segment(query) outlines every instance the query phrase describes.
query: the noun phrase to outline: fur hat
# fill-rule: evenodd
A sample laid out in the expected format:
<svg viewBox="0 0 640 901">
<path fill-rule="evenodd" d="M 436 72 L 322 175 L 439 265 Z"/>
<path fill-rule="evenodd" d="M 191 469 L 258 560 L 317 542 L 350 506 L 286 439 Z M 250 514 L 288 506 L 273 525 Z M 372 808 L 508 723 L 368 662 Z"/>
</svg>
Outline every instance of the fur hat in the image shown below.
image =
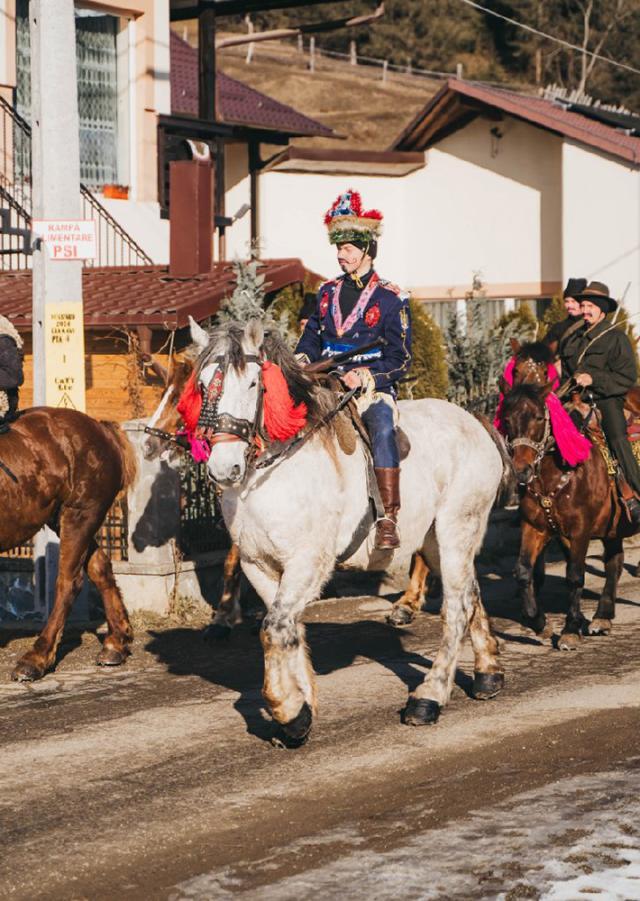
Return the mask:
<svg viewBox="0 0 640 901">
<path fill-rule="evenodd" d="M 563 299 L 570 298 L 575 299 L 577 294 L 583 291 L 587 285 L 587 278 L 569 278 L 563 293 Z"/>
<path fill-rule="evenodd" d="M 361 248 L 363 241 L 366 246 L 376 241 L 381 233 L 383 214 L 375 209 L 363 211 L 361 198 L 358 192 L 349 189 L 339 196 L 326 214 L 324 220 L 327 227 L 330 244 L 357 243 Z"/>
</svg>

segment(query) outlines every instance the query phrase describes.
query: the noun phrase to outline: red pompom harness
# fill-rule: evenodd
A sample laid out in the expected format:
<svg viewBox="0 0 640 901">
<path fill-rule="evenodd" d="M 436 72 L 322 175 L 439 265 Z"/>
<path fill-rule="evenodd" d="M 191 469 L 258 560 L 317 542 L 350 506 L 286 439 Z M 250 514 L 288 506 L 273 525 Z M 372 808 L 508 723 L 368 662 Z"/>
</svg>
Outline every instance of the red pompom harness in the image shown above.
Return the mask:
<svg viewBox="0 0 640 901">
<path fill-rule="evenodd" d="M 244 435 L 224 430 L 224 413 L 220 424 L 213 427 L 200 425 L 203 403 L 203 394 L 194 372 L 187 382 L 177 405 L 177 410 L 184 423 L 184 432 L 190 443 L 192 456 L 196 462 L 206 462 L 214 445 L 223 441 L 245 440 L 259 456 L 264 450 L 265 444 L 261 434 L 263 430 L 269 441 L 286 441 L 296 436 L 307 425 L 307 408 L 303 401 L 296 405 L 291 396 L 288 385 L 280 367 L 270 361 L 262 361 L 261 366 L 261 398 L 258 404 L 256 420 L 251 434 Z M 225 372 L 220 368 L 216 372 L 207 390 L 207 403 L 216 405 L 222 393 Z M 263 423 L 259 422 L 261 411 Z"/>
</svg>

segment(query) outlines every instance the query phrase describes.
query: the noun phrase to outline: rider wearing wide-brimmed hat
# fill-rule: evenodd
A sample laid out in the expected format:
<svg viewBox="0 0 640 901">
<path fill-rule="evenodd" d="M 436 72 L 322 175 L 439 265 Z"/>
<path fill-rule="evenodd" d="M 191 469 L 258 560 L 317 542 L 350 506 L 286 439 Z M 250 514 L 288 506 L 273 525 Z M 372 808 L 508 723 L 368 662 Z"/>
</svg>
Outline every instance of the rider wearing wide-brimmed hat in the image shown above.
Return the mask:
<svg viewBox="0 0 640 901">
<path fill-rule="evenodd" d="M 551 326 L 542 341 L 550 347 L 555 355 L 561 355 L 563 345 L 572 334 L 584 327 L 584 319 L 582 315 L 580 303 L 575 297 L 587 287 L 587 278 L 569 278 L 563 293 L 563 300 L 567 317 Z"/>
<path fill-rule="evenodd" d="M 624 399 L 627 392 L 637 382 L 637 363 L 635 353 L 628 336 L 606 319 L 606 314 L 617 310 L 617 301 L 610 297 L 608 286 L 593 280 L 575 298 L 580 301 L 585 328 L 572 335 L 564 344 L 562 356 L 563 368 L 577 384 L 590 390 L 602 417 L 602 426 L 609 445 L 621 468 L 624 476 L 635 494 L 640 498 L 640 469 L 628 441 L 624 411 Z M 640 525 L 640 503 L 635 497 L 627 500 L 627 506 L 634 525 Z"/>
<path fill-rule="evenodd" d="M 355 351 L 382 337 L 385 343 L 356 354 L 339 367 L 343 382 L 350 388 L 361 387 L 360 410 L 371 439 L 376 476 L 385 513 L 376 525 L 376 548 L 398 548 L 397 516 L 400 508 L 399 473 L 399 456 L 396 435 L 396 389 L 398 381 L 407 374 L 411 363 L 411 322 L 408 295 L 378 275 L 373 266 L 382 224 L 382 214 L 376 210 L 364 210 L 359 193 L 349 190 L 338 197 L 325 217 L 330 243 L 337 247 L 337 256 L 343 275 L 320 286 L 314 311 L 309 318 L 296 350 L 301 361 L 312 362 L 330 358 L 345 351 Z"/>
</svg>

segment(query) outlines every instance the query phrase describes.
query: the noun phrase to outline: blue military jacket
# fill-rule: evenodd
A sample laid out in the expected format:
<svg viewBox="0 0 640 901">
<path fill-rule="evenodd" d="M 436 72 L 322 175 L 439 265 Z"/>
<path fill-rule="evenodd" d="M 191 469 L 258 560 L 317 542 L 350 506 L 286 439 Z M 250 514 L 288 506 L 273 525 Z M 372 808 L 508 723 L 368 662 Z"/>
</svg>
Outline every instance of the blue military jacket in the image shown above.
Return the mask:
<svg viewBox="0 0 640 901">
<path fill-rule="evenodd" d="M 408 296 L 395 286 L 382 279 L 375 273 L 364 289 L 351 315 L 343 323 L 339 303 L 339 292 L 345 276 L 325 282 L 319 289 L 315 310 L 308 320 L 295 352 L 305 354 L 311 363 L 369 344 L 379 337 L 385 338 L 386 344 L 354 356 L 338 367 L 344 371 L 365 366 L 373 374 L 376 390 L 395 394 L 397 382 L 408 373 L 411 362 L 411 322 Z"/>
</svg>

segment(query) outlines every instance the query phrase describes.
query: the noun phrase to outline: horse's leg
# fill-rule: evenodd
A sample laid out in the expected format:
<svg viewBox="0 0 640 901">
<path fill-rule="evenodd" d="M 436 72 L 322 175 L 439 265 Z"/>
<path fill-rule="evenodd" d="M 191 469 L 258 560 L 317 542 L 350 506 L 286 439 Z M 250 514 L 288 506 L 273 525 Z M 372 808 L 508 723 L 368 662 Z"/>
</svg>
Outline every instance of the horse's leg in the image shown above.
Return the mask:
<svg viewBox="0 0 640 901">
<path fill-rule="evenodd" d="M 225 559 L 223 574 L 224 578 L 222 594 L 216 611 L 212 621 L 206 630 L 206 637 L 216 640 L 220 640 L 228 638 L 233 627 L 242 622 L 242 613 L 240 605 L 240 594 L 242 570 L 240 564 L 240 553 L 238 545 L 233 543 Z"/>
<path fill-rule="evenodd" d="M 319 596 L 322 586 L 330 575 L 332 561 L 304 559 L 293 566 L 289 566 L 283 574 L 277 594 L 262 623 L 261 637 L 264 653 L 264 678 L 263 695 L 274 719 L 281 726 L 279 738 L 288 746 L 297 746 L 305 741 L 311 729 L 313 717 L 317 711 L 315 675 L 312 668 L 305 640 L 305 627 L 297 620 L 307 605 Z"/>
<path fill-rule="evenodd" d="M 443 586 L 443 600 L 441 616 L 443 621 L 443 636 L 433 664 L 423 683 L 417 687 L 411 695 L 404 714 L 404 722 L 411 725 L 422 725 L 435 723 L 439 717 L 441 709 L 448 701 L 451 693 L 459 651 L 473 610 L 476 584 L 474 565 L 474 558 L 484 535 L 485 523 L 479 515 L 468 515 L 463 519 L 457 509 L 454 515 L 441 517 L 436 526 L 440 555 L 440 569 Z"/>
<path fill-rule="evenodd" d="M 406 625 L 412 622 L 415 617 L 421 610 L 424 599 L 426 582 L 429 575 L 429 568 L 421 554 L 417 551 L 412 557 L 409 586 L 401 597 L 394 604 L 391 611 L 387 617 L 387 621 L 391 624 L 398 626 Z"/>
<path fill-rule="evenodd" d="M 544 638 L 549 637 L 545 615 L 539 604 L 537 596 L 536 585 L 541 583 L 540 568 L 536 567 L 537 562 L 550 538 L 548 532 L 541 532 L 534 528 L 528 522 L 522 522 L 521 541 L 519 556 L 514 572 L 522 606 L 522 623 L 533 630 L 536 634 Z M 544 556 L 542 556 L 542 573 L 544 573 Z"/>
<path fill-rule="evenodd" d="M 83 582 L 83 565 L 92 539 L 102 519 L 97 520 L 83 509 L 65 508 L 60 516 L 60 550 L 54 604 L 48 620 L 33 646 L 18 662 L 12 673 L 12 679 L 19 681 L 33 681 L 42 677 L 55 661 L 56 652 L 71 605 Z"/>
<path fill-rule="evenodd" d="M 97 545 L 93 539 L 89 547 L 87 562 L 85 566 L 88 575 L 101 595 L 108 627 L 108 633 L 96 660 L 96 664 L 113 666 L 122 664 L 130 653 L 130 646 L 133 640 L 133 633 L 120 591 L 115 580 L 110 560 L 104 552 Z"/>
<path fill-rule="evenodd" d="M 585 564 L 589 541 L 588 534 L 575 537 L 570 540 L 569 555 L 569 562 L 567 568 L 567 581 L 569 585 L 569 606 L 564 627 L 558 642 L 558 649 L 563 650 L 575 650 L 579 644 L 585 620 L 580 608 L 581 597 L 585 579 Z"/>
<path fill-rule="evenodd" d="M 603 539 L 606 581 L 594 617 L 588 627 L 589 635 L 608 635 L 612 628 L 612 621 L 615 617 L 615 606 L 618 580 L 622 571 L 624 557 L 622 539 Z"/>
<path fill-rule="evenodd" d="M 504 687 L 504 671 L 500 663 L 498 642 L 493 633 L 490 621 L 482 602 L 478 585 L 476 580 L 474 587 L 473 609 L 469 626 L 470 637 L 474 653 L 474 678 L 472 692 L 475 699 L 484 700 L 494 697 Z"/>
</svg>

